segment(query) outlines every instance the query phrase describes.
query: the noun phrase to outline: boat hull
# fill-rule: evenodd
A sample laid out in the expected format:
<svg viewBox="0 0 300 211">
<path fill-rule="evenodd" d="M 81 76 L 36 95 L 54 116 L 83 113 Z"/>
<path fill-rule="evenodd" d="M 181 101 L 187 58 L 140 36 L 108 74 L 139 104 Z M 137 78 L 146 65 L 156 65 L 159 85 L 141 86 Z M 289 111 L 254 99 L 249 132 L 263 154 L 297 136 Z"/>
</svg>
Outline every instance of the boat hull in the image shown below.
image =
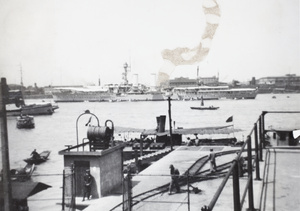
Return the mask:
<svg viewBox="0 0 300 211">
<path fill-rule="evenodd" d="M 183 89 L 184 88 L 175 88 L 175 94 L 176 92 L 181 100 L 201 100 L 199 99 L 208 100 L 231 99 L 255 99 L 257 95 L 257 90 L 252 88 L 246 88 L 232 89 L 225 87 L 217 87 L 202 86 L 198 87 L 195 87 Z"/>
<path fill-rule="evenodd" d="M 52 115 L 54 111 L 53 107 L 51 103 L 46 103 L 48 104 L 36 104 L 26 105 L 19 109 L 7 110 L 7 115 L 10 116 L 20 116 L 21 114 L 24 115 Z"/>
<path fill-rule="evenodd" d="M 33 116 L 24 116 L 26 117 L 20 116 L 22 117 L 18 117 L 17 120 L 17 125 L 16 123 L 17 128 L 22 129 L 22 128 L 26 129 L 30 129 L 35 127 L 34 119 Z"/>
<path fill-rule="evenodd" d="M 101 93 L 88 93 L 88 92 L 84 94 L 78 93 L 55 93 L 53 94 L 53 98 L 54 102 L 117 102 L 138 101 L 162 101 L 167 99 L 167 97 L 162 93 L 153 93 L 135 94 L 127 93 L 119 95 L 118 94 L 108 93 L 107 94 Z"/>
<path fill-rule="evenodd" d="M 108 101 L 110 100 L 112 95 L 108 93 L 98 92 L 85 92 L 79 93 L 81 92 L 71 93 L 67 93 L 61 92 L 63 93 L 53 93 L 53 98 L 54 102 L 86 102 L 84 101 L 93 102 L 97 102 Z"/>
<path fill-rule="evenodd" d="M 25 162 L 29 164 L 36 164 L 34 165 L 40 164 L 47 161 L 50 154 L 50 151 L 42 151 L 44 152 L 40 153 L 40 158 L 35 158 L 29 157 L 31 158 L 24 159 Z"/>
<path fill-rule="evenodd" d="M 27 165 L 23 168 L 12 169 L 10 170 L 11 180 L 14 181 L 21 181 L 23 182 L 30 179 L 35 169 L 35 164 L 25 164 Z"/>
<path fill-rule="evenodd" d="M 220 108 L 218 107 L 190 107 L 191 109 L 198 110 L 216 110 Z"/>
</svg>

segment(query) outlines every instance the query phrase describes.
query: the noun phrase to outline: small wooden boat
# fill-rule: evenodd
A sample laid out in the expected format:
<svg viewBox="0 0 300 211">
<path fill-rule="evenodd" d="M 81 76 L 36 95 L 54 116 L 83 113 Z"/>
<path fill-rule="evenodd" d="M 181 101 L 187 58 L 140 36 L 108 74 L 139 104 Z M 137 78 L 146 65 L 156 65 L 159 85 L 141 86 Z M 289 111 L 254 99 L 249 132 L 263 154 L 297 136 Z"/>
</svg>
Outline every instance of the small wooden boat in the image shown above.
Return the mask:
<svg viewBox="0 0 300 211">
<path fill-rule="evenodd" d="M 201 106 L 199 107 L 190 107 L 191 109 L 200 110 L 216 110 L 220 108 L 218 107 L 210 106 L 206 107 L 208 106 L 204 106 L 203 96 L 202 98 L 201 96 Z"/>
<path fill-rule="evenodd" d="M 29 115 L 24 116 L 22 115 L 18 117 L 17 118 L 17 125 L 16 123 L 17 128 L 21 129 L 22 128 L 26 128 L 28 129 L 33 128 L 35 127 L 34 118 L 33 116 L 27 116 Z"/>
<path fill-rule="evenodd" d="M 40 155 L 37 157 L 31 157 L 23 160 L 27 163 L 30 164 L 39 164 L 44 162 L 47 161 L 51 151 L 44 151 L 38 154 Z"/>
<path fill-rule="evenodd" d="M 200 110 L 216 110 L 220 108 L 218 107 L 210 106 L 208 107 L 190 107 L 191 109 Z"/>
<path fill-rule="evenodd" d="M 14 181 L 25 181 L 31 178 L 31 176 L 33 173 L 35 169 L 35 164 L 25 164 L 27 165 L 23 168 L 12 169 L 10 170 L 11 180 Z"/>
</svg>

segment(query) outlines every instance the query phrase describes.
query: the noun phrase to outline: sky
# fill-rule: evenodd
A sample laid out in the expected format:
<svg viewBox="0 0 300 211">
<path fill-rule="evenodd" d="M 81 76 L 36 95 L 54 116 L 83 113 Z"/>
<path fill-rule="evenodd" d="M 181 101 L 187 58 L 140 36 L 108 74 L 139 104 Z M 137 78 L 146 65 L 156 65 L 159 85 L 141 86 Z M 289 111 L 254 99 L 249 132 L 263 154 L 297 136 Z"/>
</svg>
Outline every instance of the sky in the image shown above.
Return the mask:
<svg viewBox="0 0 300 211">
<path fill-rule="evenodd" d="M 206 27 L 206 15 L 203 8 L 204 4 L 209 5 L 214 0 L 63 0 L 0 0 L 0 76 L 6 78 L 8 84 L 20 84 L 22 72 L 23 85 L 29 86 L 35 83 L 39 86 L 80 85 L 87 85 L 98 84 L 99 78 L 102 85 L 110 83 L 121 83 L 124 62 L 128 63 L 130 67 L 128 78 L 131 83 L 137 82 L 149 85 L 154 85 L 153 75 L 157 75 L 166 62 L 162 55 L 165 49 L 187 48 L 192 49 L 202 42 Z M 196 78 L 199 66 L 199 76 L 206 77 L 219 76 L 220 81 L 229 82 L 233 80 L 248 81 L 253 77 L 282 76 L 286 74 L 295 74 L 300 75 L 300 45 L 299 0 L 216 0 L 220 13 L 218 25 L 209 45 L 208 53 L 203 59 L 190 64 L 177 64 L 170 73 L 170 78 L 183 77 Z"/>
</svg>

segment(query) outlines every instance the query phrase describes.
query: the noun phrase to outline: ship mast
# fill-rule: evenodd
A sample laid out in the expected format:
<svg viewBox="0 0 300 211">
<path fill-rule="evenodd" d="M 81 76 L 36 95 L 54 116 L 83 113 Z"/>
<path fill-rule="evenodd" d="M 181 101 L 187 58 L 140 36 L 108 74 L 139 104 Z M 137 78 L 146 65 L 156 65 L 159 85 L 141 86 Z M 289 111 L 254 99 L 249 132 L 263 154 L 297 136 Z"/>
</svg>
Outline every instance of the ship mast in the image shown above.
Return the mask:
<svg viewBox="0 0 300 211">
<path fill-rule="evenodd" d="M 122 75 L 123 77 L 122 76 L 123 82 L 124 85 L 128 85 L 128 80 L 127 75 L 129 71 L 128 67 L 129 67 L 127 63 L 128 62 L 124 63 L 123 68 L 124 66 L 124 71 Z"/>
<path fill-rule="evenodd" d="M 22 64 L 20 64 L 20 68 L 21 78 L 21 85 L 23 88 L 23 81 L 22 68 Z"/>
<path fill-rule="evenodd" d="M 201 85 L 200 84 L 199 73 L 199 66 L 197 66 L 197 76 L 196 80 L 197 82 L 197 86 Z"/>
</svg>

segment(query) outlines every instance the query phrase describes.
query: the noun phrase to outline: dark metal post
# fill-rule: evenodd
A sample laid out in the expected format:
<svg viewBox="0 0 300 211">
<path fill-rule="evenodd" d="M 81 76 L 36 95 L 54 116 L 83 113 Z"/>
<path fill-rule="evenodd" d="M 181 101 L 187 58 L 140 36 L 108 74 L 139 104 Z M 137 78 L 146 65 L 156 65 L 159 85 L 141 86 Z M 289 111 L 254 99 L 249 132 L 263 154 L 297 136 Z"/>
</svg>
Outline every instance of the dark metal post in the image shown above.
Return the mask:
<svg viewBox="0 0 300 211">
<path fill-rule="evenodd" d="M 255 146 L 255 160 L 256 166 L 255 164 L 256 172 L 256 180 L 261 180 L 260 177 L 260 170 L 259 157 L 258 153 L 259 155 L 258 148 L 258 138 L 257 125 L 255 122 L 254 126 L 254 130 Z"/>
<path fill-rule="evenodd" d="M 129 169 L 128 176 L 128 206 L 129 204 L 128 209 L 128 211 L 132 211 L 133 204 L 132 203 L 132 183 L 131 178 L 132 180 L 131 172 Z"/>
<path fill-rule="evenodd" d="M 172 125 L 171 110 L 171 99 L 169 95 L 168 98 L 168 106 L 169 120 L 169 124 L 170 138 L 171 150 L 173 150 L 173 146 L 172 131 Z"/>
<path fill-rule="evenodd" d="M 239 169 L 238 162 L 239 164 L 238 160 L 234 160 L 233 166 L 234 164 L 233 171 L 233 189 L 233 193 L 234 207 L 234 211 L 240 211 L 241 207 L 240 202 L 240 194 L 239 177 L 239 172 L 238 167 Z"/>
<path fill-rule="evenodd" d="M 74 164 L 72 164 L 71 168 L 72 178 L 71 176 L 72 180 L 72 183 L 71 181 L 72 186 L 72 190 L 71 203 L 71 207 L 72 211 L 75 211 L 76 203 L 76 177 L 75 173 Z"/>
<path fill-rule="evenodd" d="M 262 148 L 263 150 L 262 138 L 263 134 L 262 136 L 262 119 L 260 115 L 259 120 L 259 140 L 260 138 L 259 145 L 259 160 L 262 161 L 263 161 L 263 154 L 262 150 L 263 152 Z"/>
<path fill-rule="evenodd" d="M 267 112 L 263 111 L 261 117 L 261 121 L 262 135 L 262 145 L 264 149 L 265 147 L 265 128 L 264 117 Z"/>
<path fill-rule="evenodd" d="M 253 185 L 252 168 L 252 151 L 251 142 L 251 138 L 249 135 L 247 138 L 247 150 L 248 158 L 247 156 L 248 173 L 248 182 L 249 180 L 248 195 L 249 206 L 248 210 L 251 211 L 256 210 L 254 209 L 253 194 Z"/>
<path fill-rule="evenodd" d="M 10 172 L 9 153 L 8 136 L 7 127 L 6 106 L 6 101 L 8 98 L 8 89 L 5 78 L 1 78 L 0 99 L 0 115 L 1 135 L 1 144 L 2 162 L 2 166 L 3 172 L 2 176 L 3 190 L 3 195 L 4 211 L 8 211 L 12 210 L 12 196 L 11 181 Z"/>
<path fill-rule="evenodd" d="M 187 178 L 187 187 L 188 201 L 188 211 L 190 211 L 190 194 L 189 185 L 190 187 L 189 180 L 189 173 L 188 171 Z"/>
<path fill-rule="evenodd" d="M 78 121 L 80 118 L 82 116 L 86 114 L 89 114 L 95 117 L 97 121 L 98 125 L 98 128 L 100 126 L 98 117 L 94 114 L 92 112 L 91 114 L 89 110 L 86 110 L 85 112 L 79 115 L 76 121 L 76 131 L 77 145 L 79 145 L 78 134 Z M 77 146 L 77 151 L 79 151 L 79 149 Z"/>
<path fill-rule="evenodd" d="M 143 137 L 141 134 L 140 139 L 140 157 L 144 156 L 143 155 Z"/>
<path fill-rule="evenodd" d="M 62 211 L 66 210 L 65 209 L 65 170 L 63 170 L 63 178 L 62 185 L 63 183 L 62 192 Z"/>
</svg>

